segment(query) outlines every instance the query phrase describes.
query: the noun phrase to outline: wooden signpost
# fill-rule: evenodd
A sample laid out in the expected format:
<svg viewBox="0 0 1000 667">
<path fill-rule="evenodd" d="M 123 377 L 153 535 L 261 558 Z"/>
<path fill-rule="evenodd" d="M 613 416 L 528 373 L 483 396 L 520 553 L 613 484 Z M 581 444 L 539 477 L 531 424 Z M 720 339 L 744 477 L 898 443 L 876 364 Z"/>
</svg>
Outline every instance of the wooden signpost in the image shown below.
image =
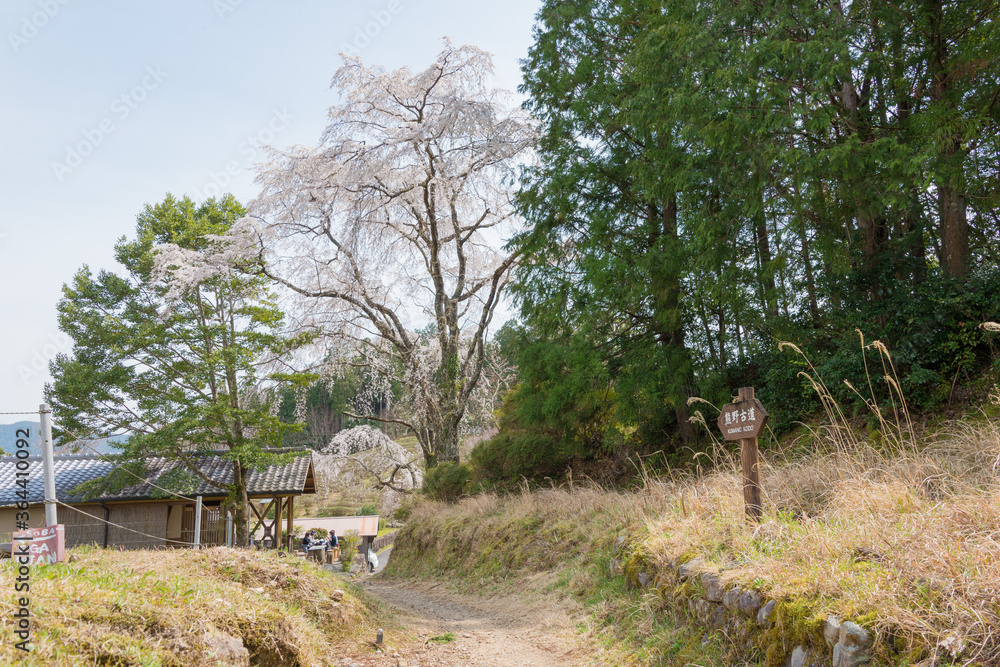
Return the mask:
<svg viewBox="0 0 1000 667">
<path fill-rule="evenodd" d="M 753 520 L 759 522 L 763 511 L 759 473 L 759 457 L 757 439 L 764 427 L 769 416 L 761 404 L 754 396 L 754 387 L 745 387 L 739 389 L 737 402 L 724 406 L 718 420 L 718 425 L 722 432 L 724 439 L 728 441 L 740 440 L 743 475 L 743 491 L 746 513 Z"/>
</svg>

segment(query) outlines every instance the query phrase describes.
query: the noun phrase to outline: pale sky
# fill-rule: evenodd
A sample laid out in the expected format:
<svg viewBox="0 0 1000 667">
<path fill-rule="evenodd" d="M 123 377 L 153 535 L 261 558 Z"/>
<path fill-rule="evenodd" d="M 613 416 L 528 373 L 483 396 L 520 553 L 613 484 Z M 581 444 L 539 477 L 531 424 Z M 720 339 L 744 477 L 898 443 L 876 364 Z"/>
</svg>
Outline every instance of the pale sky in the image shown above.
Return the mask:
<svg viewBox="0 0 1000 667">
<path fill-rule="evenodd" d="M 475 2 L 452 0 L 294 0 L 280 3 L 261 0 L 174 0 L 167 2 L 56 0 L 5 0 L 0 7 L 0 95 L 0 208 L 0 412 L 37 410 L 48 375 L 47 362 L 58 351 L 69 351 L 56 326 L 56 306 L 62 287 L 81 266 L 116 269 L 111 253 L 118 237 L 134 235 L 135 217 L 146 203 L 160 202 L 167 192 L 200 200 L 230 190 L 244 203 L 255 195 L 251 165 L 264 157 L 258 145 L 316 144 L 324 127 L 327 108 L 337 100 L 328 85 L 345 47 L 355 49 L 366 63 L 423 70 L 441 49 L 445 34 L 457 44 L 474 44 L 494 54 L 497 87 L 513 90 L 521 83 L 519 62 L 531 44 L 533 20 L 542 0 Z M 0 424 L 32 417 L 0 416 Z"/>
</svg>

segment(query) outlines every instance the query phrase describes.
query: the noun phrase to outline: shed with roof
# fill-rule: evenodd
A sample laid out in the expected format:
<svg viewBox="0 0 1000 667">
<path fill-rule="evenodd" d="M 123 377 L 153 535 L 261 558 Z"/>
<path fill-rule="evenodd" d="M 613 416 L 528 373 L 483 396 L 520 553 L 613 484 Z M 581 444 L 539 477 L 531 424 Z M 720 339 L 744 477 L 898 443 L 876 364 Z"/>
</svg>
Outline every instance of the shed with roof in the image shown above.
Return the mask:
<svg viewBox="0 0 1000 667">
<path fill-rule="evenodd" d="M 55 455 L 54 460 L 58 521 L 65 526 L 66 547 L 87 544 L 130 549 L 189 545 L 194 541 L 195 497 L 202 496 L 200 545 L 225 545 L 233 530 L 224 507 L 225 491 L 207 480 L 226 485 L 232 481 L 232 462 L 221 451 L 208 454 L 191 454 L 201 479 L 181 494 L 170 495 L 171 484 L 162 478 L 183 464 L 175 460 L 152 456 L 144 461 L 145 475 L 117 492 L 86 496 L 81 485 L 107 478 L 117 465 L 99 454 Z M 317 492 L 311 451 L 280 449 L 268 453 L 293 455 L 289 461 L 252 470 L 248 478 L 247 491 L 251 509 L 249 535 L 262 528 L 274 545 L 286 545 L 291 532 L 295 497 Z M 16 531 L 19 494 L 26 490 L 17 484 L 17 457 L 0 457 L 0 540 Z M 44 523 L 44 499 L 41 457 L 29 457 L 27 496 L 29 518 L 27 527 L 42 527 Z M 259 508 L 261 499 L 267 504 Z"/>
</svg>

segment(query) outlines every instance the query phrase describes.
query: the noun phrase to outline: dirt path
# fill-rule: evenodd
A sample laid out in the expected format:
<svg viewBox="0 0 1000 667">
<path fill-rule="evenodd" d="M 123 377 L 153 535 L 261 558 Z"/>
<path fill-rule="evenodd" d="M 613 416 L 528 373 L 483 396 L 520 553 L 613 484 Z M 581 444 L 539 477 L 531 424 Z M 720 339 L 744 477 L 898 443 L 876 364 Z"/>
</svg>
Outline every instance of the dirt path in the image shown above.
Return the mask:
<svg viewBox="0 0 1000 667">
<path fill-rule="evenodd" d="M 578 620 L 563 607 L 542 596 L 467 596 L 448 591 L 441 583 L 386 581 L 377 575 L 361 583 L 371 594 L 398 609 L 405 630 L 387 631 L 384 641 L 389 648 L 384 654 L 367 653 L 345 657 L 341 664 L 347 666 L 395 665 L 399 667 L 421 667 L 429 665 L 451 667 L 472 665 L 486 667 L 548 667 L 604 665 L 603 651 L 582 638 L 574 629 Z M 427 640 L 449 634 L 455 639 L 439 643 Z"/>
</svg>

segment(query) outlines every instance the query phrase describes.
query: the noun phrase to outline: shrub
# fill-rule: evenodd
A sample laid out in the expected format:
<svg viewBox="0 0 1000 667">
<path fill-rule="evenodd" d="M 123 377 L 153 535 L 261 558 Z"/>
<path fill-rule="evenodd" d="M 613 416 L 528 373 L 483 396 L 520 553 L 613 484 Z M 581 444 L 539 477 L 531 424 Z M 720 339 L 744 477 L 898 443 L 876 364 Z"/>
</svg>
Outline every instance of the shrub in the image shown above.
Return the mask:
<svg viewBox="0 0 1000 667">
<path fill-rule="evenodd" d="M 340 549 L 340 559 L 342 563 L 348 563 L 352 562 L 353 554 L 357 553 L 357 548 L 361 541 L 361 537 L 356 530 L 350 530 L 345 532 L 342 536 L 338 536 L 338 540 Z"/>
<path fill-rule="evenodd" d="M 523 477 L 536 478 L 559 475 L 567 468 L 577 451 L 558 439 L 536 431 L 502 431 L 495 436 L 476 445 L 470 456 L 470 463 L 478 479 L 500 485 L 516 483 Z"/>
<path fill-rule="evenodd" d="M 472 481 L 472 470 L 468 465 L 456 463 L 451 461 L 445 461 L 428 470 L 424 481 L 423 492 L 430 497 L 437 500 L 452 502 L 470 490 Z"/>
<path fill-rule="evenodd" d="M 419 501 L 415 495 L 409 495 L 400 504 L 393 514 L 393 519 L 404 522 L 408 520 Z"/>
<path fill-rule="evenodd" d="M 373 516 L 378 514 L 378 508 L 373 504 L 365 504 L 358 509 L 355 514 L 357 516 Z"/>
</svg>

